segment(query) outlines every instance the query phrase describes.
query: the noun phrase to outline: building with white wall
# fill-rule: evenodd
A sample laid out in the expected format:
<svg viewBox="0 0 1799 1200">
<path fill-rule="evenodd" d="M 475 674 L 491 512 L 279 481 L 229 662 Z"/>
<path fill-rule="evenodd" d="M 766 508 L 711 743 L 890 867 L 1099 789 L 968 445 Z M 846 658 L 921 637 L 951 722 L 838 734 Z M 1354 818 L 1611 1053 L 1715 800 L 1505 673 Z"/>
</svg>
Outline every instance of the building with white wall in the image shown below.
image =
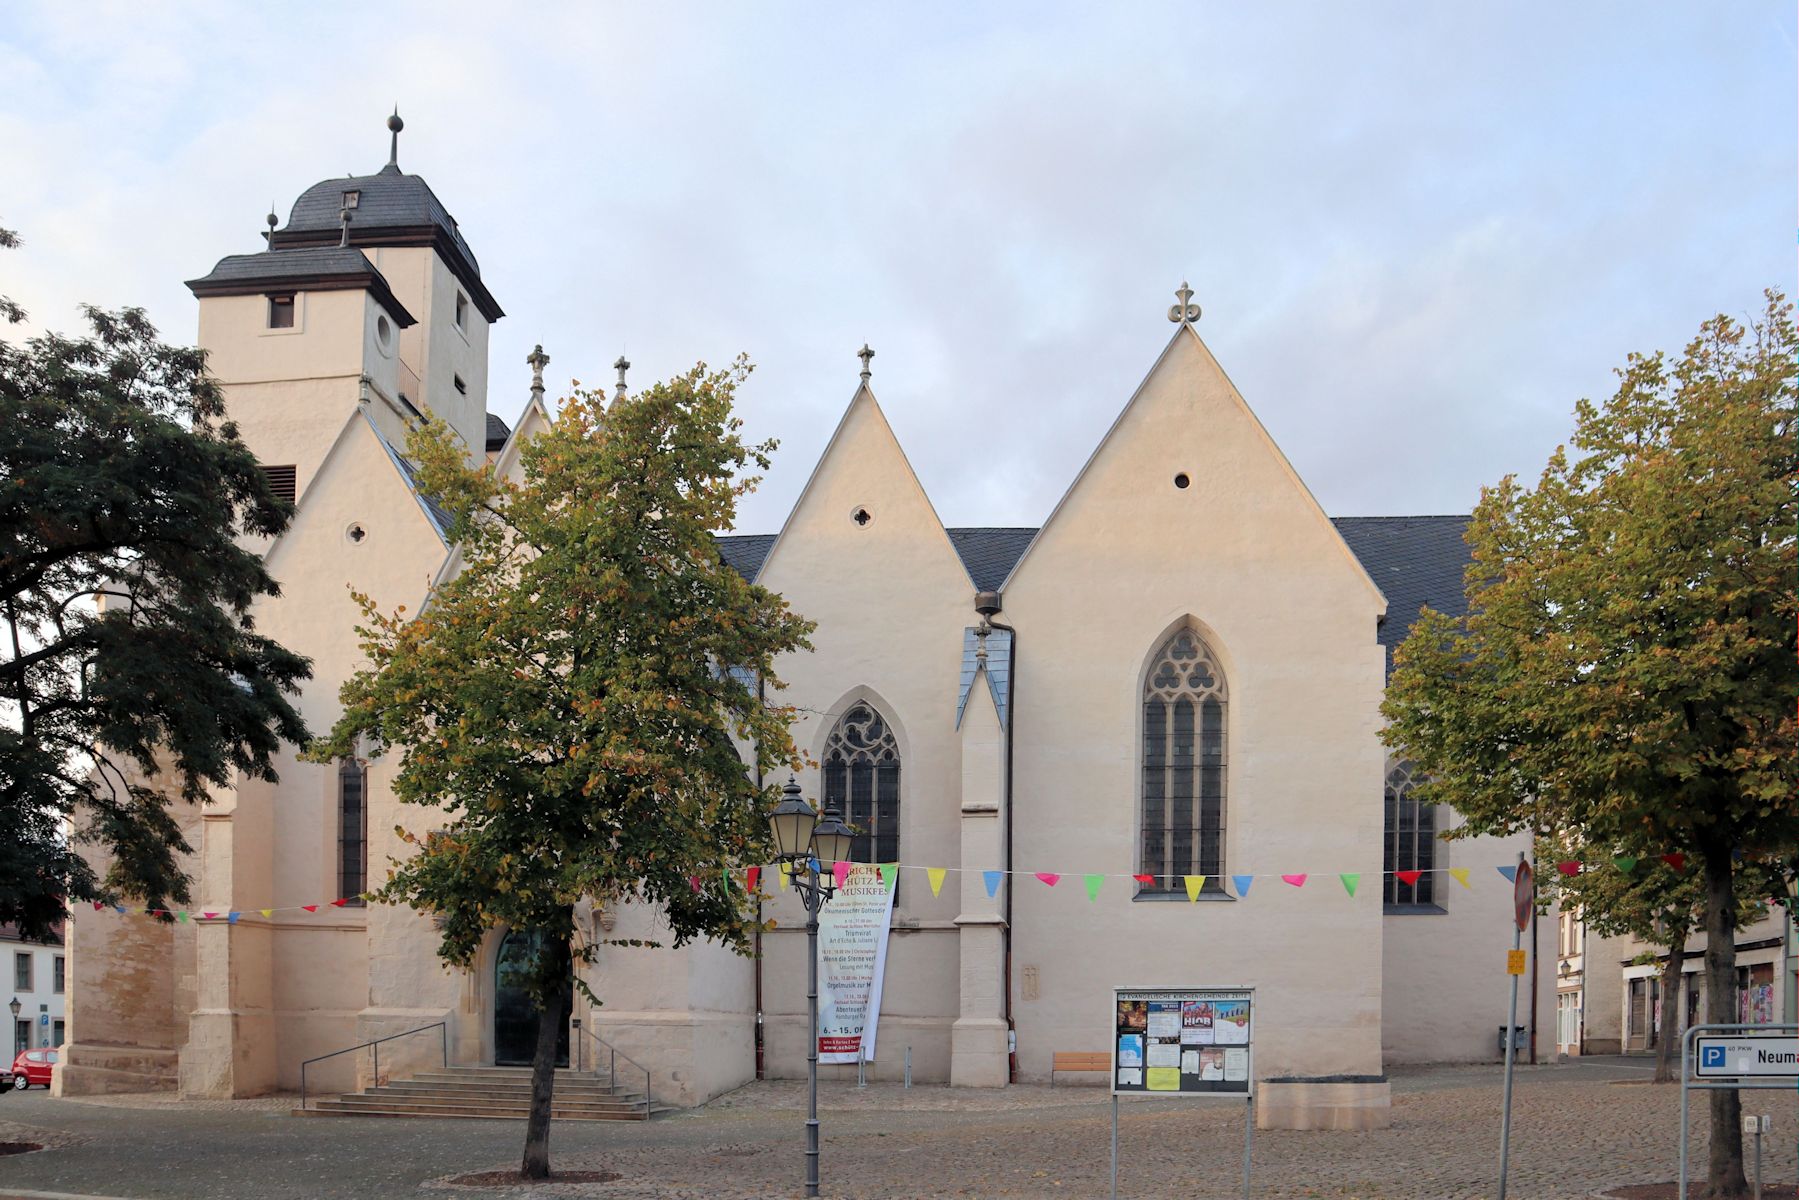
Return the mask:
<svg viewBox="0 0 1799 1200">
<path fill-rule="evenodd" d="M 4 957 L 10 989 L 0 1001 L 6 1008 L 12 1031 L 8 1045 L 6 1066 L 20 1050 L 61 1046 L 64 1041 L 66 1025 L 65 1002 L 67 987 L 66 954 L 60 927 L 48 941 L 28 941 L 21 938 L 15 925 L 0 925 L 0 957 Z"/>
<path fill-rule="evenodd" d="M 1393 650 L 1423 604 L 1460 612 L 1466 516 L 1342 518 L 1325 514 L 1201 339 L 1184 297 L 1167 323 L 1145 306 L 1145 378 L 1095 388 L 1117 420 L 1041 528 L 944 528 L 877 402 L 867 361 L 836 431 L 782 530 L 720 536 L 722 559 L 818 623 L 813 652 L 781 663 L 798 744 L 820 765 L 800 782 L 867 832 L 856 857 L 902 863 L 874 1073 L 896 1076 L 908 1051 L 917 1080 L 990 1087 L 1048 1079 L 1054 1052 L 1107 1049 L 1100 1011 L 1111 986 L 1254 986 L 1263 1120 L 1295 1127 L 1384 1124 L 1388 1062 L 1494 1059 L 1505 1013 L 1511 889 L 1494 868 L 1516 861 L 1522 839 L 1441 840 L 1447 819 L 1416 803 L 1411 770 L 1380 743 L 1380 703 Z M 417 491 L 400 448 L 418 413 L 441 414 L 498 471 L 517 471 L 518 448 L 546 419 L 540 376 L 515 431 L 487 413 L 487 325 L 502 316 L 458 224 L 421 178 L 400 171 L 396 150 L 379 173 L 327 180 L 306 191 L 260 253 L 230 256 L 193 283 L 202 343 L 248 445 L 299 501 L 294 524 L 265 551 L 284 594 L 257 607 L 258 628 L 315 662 L 299 707 L 314 730 L 336 720 L 339 685 L 359 664 L 349 583 L 386 609 L 416 609 L 455 560 L 441 513 Z M 181 812 L 205 920 L 171 923 L 110 911 L 74 914 L 72 1038 L 56 1085 L 68 1093 L 169 1086 L 197 1096 L 249 1095 L 295 1086 L 303 1059 L 442 1020 L 454 1062 L 516 1062 L 522 1043 L 505 930 L 495 930 L 471 972 L 445 970 L 428 917 L 354 899 L 400 844 L 392 762 L 279 760 L 280 784 L 249 780 L 205 809 Z M 573 1016 L 652 1070 L 658 1100 L 695 1104 L 756 1076 L 804 1072 L 804 936 L 797 902 L 773 889 L 763 908 L 777 923 L 750 960 L 705 943 L 667 951 L 602 946 Z M 619 939 L 656 929 L 654 911 L 585 911 Z M 1554 971 L 1540 970 L 1525 1010 L 1553 1030 Z M 929 866 L 954 872 L 937 895 L 925 882 Z M 1088 872 L 1105 876 L 1092 900 L 1075 881 Z"/>
</svg>

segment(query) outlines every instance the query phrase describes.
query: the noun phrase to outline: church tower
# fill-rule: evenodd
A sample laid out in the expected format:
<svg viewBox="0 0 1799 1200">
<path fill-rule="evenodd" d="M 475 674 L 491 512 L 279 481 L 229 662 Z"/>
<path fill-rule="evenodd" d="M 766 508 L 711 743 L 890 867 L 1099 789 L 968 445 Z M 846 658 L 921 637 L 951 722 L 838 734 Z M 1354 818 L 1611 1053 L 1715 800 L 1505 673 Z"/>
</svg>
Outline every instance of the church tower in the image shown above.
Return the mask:
<svg viewBox="0 0 1799 1200">
<path fill-rule="evenodd" d="M 271 212 L 266 251 L 226 257 L 189 287 L 199 301 L 199 344 L 207 351 L 209 368 L 226 388 L 228 410 L 248 445 L 291 499 L 302 496 L 344 423 L 359 404 L 391 444 L 402 446 L 409 423 L 429 412 L 455 428 L 477 461 L 487 447 L 486 389 L 489 326 L 504 314 L 480 278 L 479 264 L 453 217 L 421 177 L 400 171 L 396 147 L 403 124 L 397 113 L 389 119 L 390 159 L 376 174 L 329 179 L 308 188 L 294 204 L 284 228 Z"/>
</svg>

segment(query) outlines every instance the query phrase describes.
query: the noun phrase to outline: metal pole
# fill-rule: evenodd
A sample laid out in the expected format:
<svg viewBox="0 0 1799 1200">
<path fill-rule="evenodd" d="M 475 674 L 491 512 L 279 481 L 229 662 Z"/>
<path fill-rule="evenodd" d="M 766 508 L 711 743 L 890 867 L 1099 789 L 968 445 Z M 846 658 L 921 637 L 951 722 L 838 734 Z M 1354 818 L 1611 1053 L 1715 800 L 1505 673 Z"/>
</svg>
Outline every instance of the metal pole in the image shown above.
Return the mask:
<svg viewBox="0 0 1799 1200">
<path fill-rule="evenodd" d="M 1678 1196 L 1679 1200 L 1687 1200 L 1689 1113 L 1688 1106 L 1689 1058 L 1691 1029 L 1682 1035 L 1681 1061 L 1681 1080 L 1680 1089 L 1681 1099 Z M 1666 1028 L 1668 1014 L 1664 1014 L 1663 1024 Z M 1674 1014 L 1677 1021 L 1680 1014 Z"/>
<path fill-rule="evenodd" d="M 912 1085 L 912 1049 L 909 1045 L 905 1048 L 904 1061 L 904 1088 L 910 1089 Z"/>
<path fill-rule="evenodd" d="M 813 893 L 803 893 L 802 897 L 808 916 L 808 990 L 809 1034 L 808 1043 L 809 1089 L 806 1162 L 807 1170 L 805 1193 L 807 1197 L 819 1196 L 819 1124 L 817 1114 L 818 1050 L 818 912 L 820 897 Z"/>
<path fill-rule="evenodd" d="M 440 1036 L 442 1051 L 442 1064 L 447 1070 L 447 1024 L 440 1023 Z"/>
<path fill-rule="evenodd" d="M 1509 1146 L 1515 1053 L 1515 1034 L 1518 998 L 1519 975 L 1511 975 L 1509 1017 L 1504 1031 L 1505 1049 L 1501 1154 L 1497 1200 L 1506 1200 L 1509 1164 Z M 1521 949 L 1522 931 L 1515 927 L 1513 951 Z"/>
<path fill-rule="evenodd" d="M 1110 1192 L 1111 1200 L 1117 1200 L 1118 1144 L 1118 1126 L 1119 1104 L 1117 1093 L 1112 1094 L 1111 1117 L 1111 1149 Z"/>
<path fill-rule="evenodd" d="M 1762 1182 L 1762 1136 L 1760 1118 L 1754 1118 L 1756 1125 L 1756 1130 L 1754 1140 L 1754 1187 L 1753 1192 L 1754 1200 L 1762 1200 L 1763 1193 Z"/>
<path fill-rule="evenodd" d="M 373 1058 L 373 1088 L 379 1088 L 380 1084 L 379 1059 L 379 1039 L 372 1044 Z"/>
<path fill-rule="evenodd" d="M 1252 1094 L 1246 1097 L 1246 1131 L 1243 1164 L 1243 1179 L 1242 1194 L 1243 1200 L 1249 1200 L 1251 1183 L 1251 1168 L 1254 1124 L 1254 1098 Z"/>
</svg>

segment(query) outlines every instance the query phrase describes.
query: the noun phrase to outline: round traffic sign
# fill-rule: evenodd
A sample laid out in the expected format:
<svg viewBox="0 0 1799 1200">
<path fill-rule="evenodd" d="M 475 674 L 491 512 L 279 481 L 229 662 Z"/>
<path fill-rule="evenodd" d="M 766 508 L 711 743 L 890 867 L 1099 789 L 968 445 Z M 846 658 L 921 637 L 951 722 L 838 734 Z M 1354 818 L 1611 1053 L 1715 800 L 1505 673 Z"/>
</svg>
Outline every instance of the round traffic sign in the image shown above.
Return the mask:
<svg viewBox="0 0 1799 1200">
<path fill-rule="evenodd" d="M 1528 862 L 1521 860 L 1517 866 L 1514 881 L 1515 924 L 1521 933 L 1527 931 L 1534 907 L 1534 873 Z"/>
</svg>

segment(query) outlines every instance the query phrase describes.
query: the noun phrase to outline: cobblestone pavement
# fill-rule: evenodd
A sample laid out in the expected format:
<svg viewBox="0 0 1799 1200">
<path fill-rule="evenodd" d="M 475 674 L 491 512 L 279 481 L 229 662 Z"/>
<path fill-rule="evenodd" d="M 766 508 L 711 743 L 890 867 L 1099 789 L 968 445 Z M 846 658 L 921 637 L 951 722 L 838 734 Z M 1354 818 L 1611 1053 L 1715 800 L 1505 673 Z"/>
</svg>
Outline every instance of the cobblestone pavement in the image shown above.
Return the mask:
<svg viewBox="0 0 1799 1200">
<path fill-rule="evenodd" d="M 146 1200 L 305 1200 L 358 1197 L 458 1200 L 464 1197 L 736 1200 L 797 1195 L 802 1168 L 804 1085 L 781 1081 L 752 1085 L 699 1110 L 640 1124 L 557 1123 L 552 1134 L 552 1162 L 562 1169 L 610 1169 L 623 1174 L 618 1183 L 465 1191 L 444 1183 L 451 1175 L 516 1165 L 522 1122 L 293 1118 L 267 1100 L 189 1108 L 147 1098 L 73 1102 L 34 1092 L 0 1098 L 0 1139 L 51 1143 L 45 1152 L 0 1159 L 0 1200 L 22 1193 L 62 1193 Z M 824 1194 L 844 1198 L 1095 1197 L 1107 1194 L 1111 1108 L 1105 1092 L 1089 1087 L 1020 1087 L 994 1092 L 833 1084 L 821 1088 Z M 1492 1196 L 1497 1159 L 1500 1076 L 1496 1067 L 1458 1067 L 1395 1072 L 1393 1128 L 1368 1134 L 1257 1132 L 1253 1195 L 1338 1200 L 1430 1200 Z M 1512 1196 L 1519 1200 L 1588 1196 L 1613 1184 L 1672 1179 L 1676 1167 L 1679 1090 L 1649 1085 L 1641 1062 L 1590 1061 L 1521 1071 L 1515 1104 Z M 1121 1105 L 1121 1197 L 1190 1200 L 1238 1195 L 1243 1111 L 1233 1103 L 1135 1099 Z M 1789 1092 L 1744 1093 L 1748 1110 L 1776 1117 L 1764 1158 L 1766 1178 L 1791 1182 L 1799 1170 L 1799 1096 Z M 1703 1099 L 1697 1100 L 1694 1125 L 1703 1127 Z M 1703 1162 L 1703 1136 L 1697 1136 L 1694 1161 Z"/>
</svg>

